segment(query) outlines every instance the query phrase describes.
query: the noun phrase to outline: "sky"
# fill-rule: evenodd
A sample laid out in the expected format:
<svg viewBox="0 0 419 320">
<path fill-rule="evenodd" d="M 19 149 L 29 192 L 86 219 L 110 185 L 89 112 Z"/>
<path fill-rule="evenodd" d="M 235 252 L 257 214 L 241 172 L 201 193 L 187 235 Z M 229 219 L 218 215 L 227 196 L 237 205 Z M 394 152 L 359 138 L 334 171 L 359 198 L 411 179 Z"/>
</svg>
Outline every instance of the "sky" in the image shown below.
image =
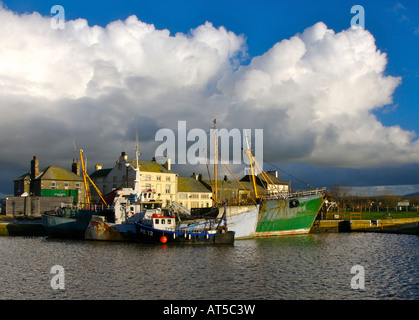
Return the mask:
<svg viewBox="0 0 419 320">
<path fill-rule="evenodd" d="M 134 158 L 136 133 L 139 138 L 142 159 L 150 161 L 160 143 L 155 138 L 159 129 L 177 130 L 179 121 L 186 121 L 188 130 L 199 128 L 208 132 L 215 117 L 218 128 L 263 130 L 263 150 L 264 170 L 279 170 L 280 177 L 296 186 L 302 182 L 317 187 L 339 184 L 362 187 L 371 186 L 409 185 L 409 193 L 419 191 L 419 58 L 419 2 L 415 0 L 342 1 L 199 1 L 59 1 L 6 1 L 0 4 L 0 196 L 13 194 L 13 180 L 28 171 L 34 154 L 38 156 L 41 168 L 56 164 L 69 169 L 78 149 L 83 149 L 91 172 L 98 161 L 105 167 L 112 167 L 123 150 Z M 174 169 L 185 175 L 195 172 L 206 173 L 206 166 L 176 165 Z M 56 4 L 64 9 L 64 29 L 58 28 L 59 12 L 50 10 Z M 350 12 L 354 5 L 363 6 L 364 27 L 352 25 L 361 23 L 360 11 Z"/>
</svg>

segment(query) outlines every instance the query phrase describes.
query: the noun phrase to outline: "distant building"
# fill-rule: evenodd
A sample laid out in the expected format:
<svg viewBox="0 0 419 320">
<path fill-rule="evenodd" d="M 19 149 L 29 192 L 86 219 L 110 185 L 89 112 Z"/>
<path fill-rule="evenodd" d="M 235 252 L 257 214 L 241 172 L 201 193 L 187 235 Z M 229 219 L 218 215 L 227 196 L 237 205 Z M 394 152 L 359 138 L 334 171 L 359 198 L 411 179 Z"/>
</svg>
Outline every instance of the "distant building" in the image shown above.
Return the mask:
<svg viewBox="0 0 419 320">
<path fill-rule="evenodd" d="M 404 211 L 402 210 L 408 211 L 408 209 L 410 205 L 410 201 L 406 199 L 399 199 L 397 203 L 397 207 L 399 211 Z"/>
<path fill-rule="evenodd" d="M 287 195 L 290 191 L 290 184 L 278 178 L 278 172 L 270 170 L 266 173 L 266 177 L 261 174 L 255 175 L 255 181 L 257 185 L 263 188 L 263 194 L 270 195 Z M 247 175 L 239 181 L 253 182 L 251 175 Z"/>
<path fill-rule="evenodd" d="M 234 179 L 230 179 L 225 175 L 223 180 L 217 180 L 217 195 L 216 197 L 218 205 L 222 204 L 226 200 L 228 204 L 235 205 L 253 204 L 256 199 L 253 184 L 248 181 L 238 181 Z M 214 181 L 210 181 L 206 179 L 202 180 L 215 192 L 215 185 Z M 265 191 L 261 186 L 257 185 L 257 190 L 259 194 L 263 194 Z"/>
<path fill-rule="evenodd" d="M 77 162 L 73 159 L 72 172 L 58 166 L 51 165 L 42 170 L 39 170 L 39 160 L 36 154 L 31 162 L 31 171 L 14 180 L 14 196 L 21 196 L 50 197 L 72 197 L 74 203 L 85 203 L 86 195 L 83 179 L 80 175 L 80 167 L 77 159 Z"/>
<path fill-rule="evenodd" d="M 142 193 L 155 192 L 156 200 L 163 200 L 163 206 L 170 206 L 171 202 L 177 200 L 178 175 L 172 172 L 170 161 L 165 165 L 161 165 L 153 159 L 152 161 L 139 160 Z M 100 164 L 96 164 L 95 171 L 89 175 L 103 196 L 115 190 L 126 187 L 134 188 L 135 172 L 132 167 L 136 168 L 136 159 L 128 159 L 126 152 L 122 152 L 120 157 L 117 160 L 113 168 L 103 169 Z M 92 189 L 92 201 L 99 203 L 100 197 L 96 191 Z"/>
<path fill-rule="evenodd" d="M 212 193 L 211 189 L 207 184 L 202 182 L 202 175 L 197 175 L 193 174 L 192 177 L 178 177 L 178 188 L 177 201 L 184 207 L 189 210 L 199 208 L 205 208 L 212 207 L 213 203 L 212 198 Z"/>
</svg>

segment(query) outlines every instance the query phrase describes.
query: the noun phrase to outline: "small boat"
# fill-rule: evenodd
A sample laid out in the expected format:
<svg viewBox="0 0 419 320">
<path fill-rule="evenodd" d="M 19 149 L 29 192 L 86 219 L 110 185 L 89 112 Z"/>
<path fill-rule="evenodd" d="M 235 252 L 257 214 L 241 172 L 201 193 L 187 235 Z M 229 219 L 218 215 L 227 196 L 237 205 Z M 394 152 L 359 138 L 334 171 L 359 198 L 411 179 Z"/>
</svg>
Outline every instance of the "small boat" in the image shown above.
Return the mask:
<svg viewBox="0 0 419 320">
<path fill-rule="evenodd" d="M 142 243 L 179 244 L 230 244 L 234 243 L 234 231 L 228 231 L 225 218 L 221 219 L 208 219 L 206 222 L 207 227 L 204 227 L 205 223 L 201 221 L 194 223 L 193 221 L 189 224 L 184 222 L 179 225 L 176 224 L 176 219 L 174 215 L 167 215 L 163 213 L 155 214 L 148 220 L 143 220 L 140 222 L 135 222 L 136 230 L 136 237 L 137 241 Z"/>
<path fill-rule="evenodd" d="M 50 237 L 67 238 L 76 238 L 83 239 L 84 237 L 85 231 L 91 219 L 94 215 L 98 216 L 100 215 L 104 217 L 111 214 L 111 212 L 106 210 L 84 209 L 69 207 L 60 207 L 53 211 L 44 213 L 41 217 L 41 222 L 47 233 Z"/>
</svg>

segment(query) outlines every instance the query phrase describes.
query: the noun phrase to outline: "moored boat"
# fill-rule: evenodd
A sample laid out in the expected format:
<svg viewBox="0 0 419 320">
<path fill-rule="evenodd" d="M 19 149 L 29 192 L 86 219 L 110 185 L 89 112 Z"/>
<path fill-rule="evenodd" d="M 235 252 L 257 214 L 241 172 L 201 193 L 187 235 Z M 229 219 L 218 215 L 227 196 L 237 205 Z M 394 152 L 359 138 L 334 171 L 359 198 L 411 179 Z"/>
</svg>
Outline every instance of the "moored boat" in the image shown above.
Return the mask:
<svg viewBox="0 0 419 320">
<path fill-rule="evenodd" d="M 110 213 L 104 210 L 91 210 L 68 207 L 64 207 L 58 208 L 55 211 L 42 214 L 41 221 L 43 226 L 50 237 L 69 238 L 78 238 L 83 239 L 85 231 L 93 215 L 101 215 L 103 216 Z"/>
<path fill-rule="evenodd" d="M 256 237 L 271 236 L 309 233 L 315 219 L 325 200 L 323 189 L 319 189 L 304 193 L 298 196 L 296 195 L 280 199 L 265 199 L 261 201 L 261 205 L 259 213 L 259 218 L 255 235 Z"/>
<path fill-rule="evenodd" d="M 155 214 L 148 220 L 143 220 L 140 222 L 135 222 L 136 230 L 136 237 L 137 241 L 142 243 L 181 244 L 230 244 L 234 243 L 234 231 L 228 231 L 225 219 L 219 219 L 215 220 L 211 219 L 206 221 L 207 227 L 205 228 L 201 220 L 194 225 L 194 223 L 177 225 L 176 220 L 174 215 L 166 215 L 162 213 L 160 214 Z"/>
</svg>

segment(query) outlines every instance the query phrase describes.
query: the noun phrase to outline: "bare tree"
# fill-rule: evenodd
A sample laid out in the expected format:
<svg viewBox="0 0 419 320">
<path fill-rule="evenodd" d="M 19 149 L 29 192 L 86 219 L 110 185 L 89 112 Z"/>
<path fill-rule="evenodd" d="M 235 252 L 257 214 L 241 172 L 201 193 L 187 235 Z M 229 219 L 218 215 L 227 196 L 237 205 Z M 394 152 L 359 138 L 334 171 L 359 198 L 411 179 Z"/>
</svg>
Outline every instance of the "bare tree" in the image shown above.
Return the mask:
<svg viewBox="0 0 419 320">
<path fill-rule="evenodd" d="M 351 187 L 347 185 L 336 184 L 331 186 L 329 192 L 331 195 L 333 200 L 339 203 L 339 208 L 341 208 L 344 212 L 346 209 L 347 205 L 349 205 L 349 202 L 351 195 L 352 188 Z"/>
</svg>

